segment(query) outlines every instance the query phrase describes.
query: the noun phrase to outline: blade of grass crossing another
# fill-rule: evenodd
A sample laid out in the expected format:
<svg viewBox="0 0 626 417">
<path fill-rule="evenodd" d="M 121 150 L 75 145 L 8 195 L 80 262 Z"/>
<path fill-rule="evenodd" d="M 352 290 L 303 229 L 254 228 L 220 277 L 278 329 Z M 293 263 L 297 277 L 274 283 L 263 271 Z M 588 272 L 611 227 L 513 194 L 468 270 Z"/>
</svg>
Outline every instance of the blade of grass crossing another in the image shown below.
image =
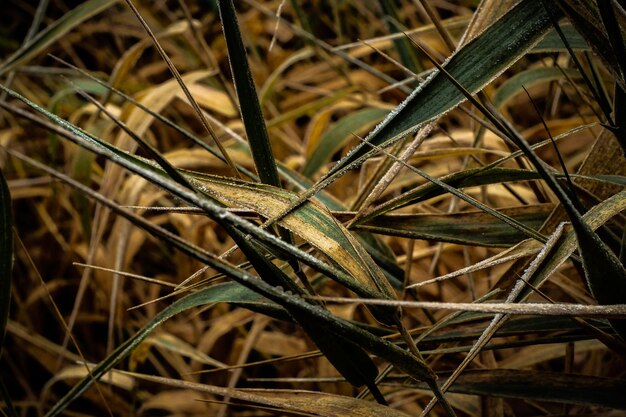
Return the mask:
<svg viewBox="0 0 626 417">
<path fill-rule="evenodd" d="M 523 0 L 481 34 L 468 43 L 447 60 L 445 66 L 454 76 L 459 78 L 470 92 L 477 92 L 517 61 L 539 41 L 551 27 L 551 21 L 541 0 Z M 263 227 L 268 227 L 293 210 L 320 190 L 331 183 L 346 171 L 354 168 L 363 163 L 369 154 L 374 153 L 368 145 L 381 146 L 388 146 L 432 120 L 448 112 L 467 99 L 448 78 L 440 72 L 434 72 L 429 79 L 413 91 L 410 96 L 387 116 L 368 136 L 333 167 L 316 185 L 306 192 L 288 209 L 265 223 Z M 546 5 L 552 13 L 559 15 L 560 11 L 556 4 L 550 3 Z"/>
<path fill-rule="evenodd" d="M 523 0 L 482 33 L 455 53 L 445 63 L 446 70 L 470 92 L 476 93 L 515 62 L 536 44 L 551 27 L 549 17 L 540 0 Z M 394 139 L 413 132 L 430 120 L 440 116 L 466 100 L 465 96 L 441 73 L 437 72 L 421 85 L 378 126 L 366 137 L 366 141 L 376 145 L 386 145 Z M 359 144 L 349 154 L 332 168 L 331 174 L 340 170 L 356 160 L 368 150 L 366 144 Z M 548 7 L 556 8 L 556 4 Z"/>
<path fill-rule="evenodd" d="M 280 188 L 281 184 L 275 159 L 273 155 L 272 148 L 264 118 L 248 62 L 246 51 L 242 39 L 233 0 L 222 0 L 218 2 L 218 7 L 228 51 L 229 62 L 239 102 L 240 110 L 251 152 L 259 178 L 264 183 Z M 293 258 L 290 263 L 306 287 L 311 288 L 297 261 Z M 288 243 L 293 243 L 293 237 L 287 230 L 280 228 L 279 232 L 281 237 Z"/>
</svg>

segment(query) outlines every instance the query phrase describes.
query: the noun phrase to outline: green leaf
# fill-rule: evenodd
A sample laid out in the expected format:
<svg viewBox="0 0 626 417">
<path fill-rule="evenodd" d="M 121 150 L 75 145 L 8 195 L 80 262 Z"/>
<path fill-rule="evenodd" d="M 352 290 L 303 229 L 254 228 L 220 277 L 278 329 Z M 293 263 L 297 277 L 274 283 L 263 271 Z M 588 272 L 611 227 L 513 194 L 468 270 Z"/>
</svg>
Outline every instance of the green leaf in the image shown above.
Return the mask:
<svg viewBox="0 0 626 417">
<path fill-rule="evenodd" d="M 325 133 L 316 146 L 312 153 L 308 156 L 302 172 L 305 176 L 310 177 L 314 175 L 326 162 L 350 140 L 353 139 L 354 135 L 369 129 L 382 120 L 388 112 L 387 110 L 374 108 L 370 108 L 354 112 L 344 117 L 337 122 Z"/>
<path fill-rule="evenodd" d="M 2 169 L 0 169 L 0 356 L 1 356 L 6 327 L 8 319 L 10 307 L 13 252 L 13 233 L 12 202 L 9 188 Z"/>
<path fill-rule="evenodd" d="M 229 62 L 239 100 L 241 114 L 255 164 L 259 177 L 263 183 L 280 187 L 280 182 L 276 165 L 263 114 L 259 102 L 251 72 L 249 67 L 246 50 L 242 41 L 233 0 L 220 0 L 218 4 L 224 34 L 228 50 Z"/>
<path fill-rule="evenodd" d="M 459 189 L 475 186 L 494 184 L 499 184 L 508 182 L 536 180 L 541 178 L 536 172 L 528 170 L 495 167 L 490 169 L 478 168 L 457 172 L 444 176 L 439 180 L 453 187 Z M 436 197 L 445 194 L 446 190 L 434 183 L 428 182 L 416 188 L 382 204 L 369 213 L 367 217 L 372 218 L 390 211 Z"/>
<path fill-rule="evenodd" d="M 626 381 L 620 379 L 551 372 L 510 369 L 491 369 L 487 370 L 466 370 L 449 389 L 449 391 L 466 394 L 492 396 L 523 399 L 535 401 L 543 401 L 592 406 L 608 407 L 622 410 L 626 409 L 626 396 L 623 395 L 626 390 Z"/>
<path fill-rule="evenodd" d="M 403 214 L 378 216 L 366 223 L 357 225 L 356 229 L 378 234 L 463 244 L 468 245 L 508 247 L 527 238 L 525 234 L 487 213 L 480 211 L 467 212 L 450 214 Z M 551 204 L 535 206 L 524 206 L 498 210 L 503 214 L 533 229 L 539 229 L 553 209 Z"/>
<path fill-rule="evenodd" d="M 393 38 L 393 44 L 399 55 L 401 63 L 412 72 L 417 73 L 421 72 L 423 70 L 415 50 L 407 38 Z M 379 3 L 385 15 L 383 18 L 390 33 L 399 33 L 403 28 L 399 27 L 400 18 L 398 14 L 395 2 L 392 0 L 379 0 Z"/>
<path fill-rule="evenodd" d="M 576 71 L 572 69 L 561 69 L 557 67 L 542 67 L 535 68 L 521 72 L 508 79 L 498 88 L 492 98 L 493 103 L 495 107 L 499 108 L 503 106 L 517 94 L 523 92 L 522 86 L 526 88 L 543 83 L 559 80 L 565 78 L 565 75 L 574 80 L 580 79 L 580 74 Z"/>
<path fill-rule="evenodd" d="M 562 52 L 567 50 L 560 36 L 555 30 L 550 30 L 528 53 L 541 53 Z M 582 51 L 591 49 L 589 45 L 586 41 L 571 24 L 565 24 L 561 26 L 562 31 L 570 46 L 574 50 Z"/>
<path fill-rule="evenodd" d="M 23 45 L 12 55 L 4 61 L 0 68 L 0 75 L 4 74 L 26 63 L 39 54 L 70 31 L 81 24 L 86 20 L 105 10 L 118 2 L 118 0 L 89 0 L 75 7 L 35 36 L 28 42 Z"/>
</svg>

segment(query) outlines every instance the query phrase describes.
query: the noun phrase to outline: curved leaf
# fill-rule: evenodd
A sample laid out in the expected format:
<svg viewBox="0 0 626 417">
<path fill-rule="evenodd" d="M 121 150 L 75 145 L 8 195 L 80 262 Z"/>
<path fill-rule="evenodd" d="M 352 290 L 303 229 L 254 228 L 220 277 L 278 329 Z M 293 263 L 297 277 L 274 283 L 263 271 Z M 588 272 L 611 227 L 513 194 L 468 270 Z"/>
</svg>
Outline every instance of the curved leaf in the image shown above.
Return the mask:
<svg viewBox="0 0 626 417">
<path fill-rule="evenodd" d="M 521 72 L 510 78 L 498 88 L 492 99 L 494 106 L 499 107 L 503 106 L 517 94 L 523 92 L 523 87 L 528 88 L 534 85 L 562 79 L 567 75 L 571 79 L 580 79 L 580 75 L 577 71 L 570 69 L 561 69 L 557 67 L 540 67 Z"/>
<path fill-rule="evenodd" d="M 318 171 L 332 156 L 344 146 L 347 141 L 353 139 L 353 135 L 369 129 L 379 122 L 388 114 L 388 110 L 375 108 L 369 108 L 357 111 L 344 117 L 334 124 L 323 136 L 312 152 L 307 156 L 307 160 L 302 171 L 305 176 L 310 177 Z"/>
</svg>

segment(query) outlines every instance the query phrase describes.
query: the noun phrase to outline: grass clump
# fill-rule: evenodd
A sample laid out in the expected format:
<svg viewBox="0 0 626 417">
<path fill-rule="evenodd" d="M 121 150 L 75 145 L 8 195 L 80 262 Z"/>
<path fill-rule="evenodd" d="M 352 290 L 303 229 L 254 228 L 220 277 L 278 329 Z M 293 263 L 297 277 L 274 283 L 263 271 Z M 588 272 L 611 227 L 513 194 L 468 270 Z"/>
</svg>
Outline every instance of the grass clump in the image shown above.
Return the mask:
<svg viewBox="0 0 626 417">
<path fill-rule="evenodd" d="M 258 1 L 160 2 L 88 0 L 69 8 L 60 1 L 10 7 L 0 66 L 2 202 L 0 206 L 0 320 L 3 339 L 0 371 L 2 410 L 5 415 L 257 415 L 374 416 L 435 415 L 456 416 L 619 415 L 623 410 L 626 304 L 624 162 L 624 10 L 615 2 L 521 0 L 514 2 L 375 1 L 369 2 Z"/>
</svg>

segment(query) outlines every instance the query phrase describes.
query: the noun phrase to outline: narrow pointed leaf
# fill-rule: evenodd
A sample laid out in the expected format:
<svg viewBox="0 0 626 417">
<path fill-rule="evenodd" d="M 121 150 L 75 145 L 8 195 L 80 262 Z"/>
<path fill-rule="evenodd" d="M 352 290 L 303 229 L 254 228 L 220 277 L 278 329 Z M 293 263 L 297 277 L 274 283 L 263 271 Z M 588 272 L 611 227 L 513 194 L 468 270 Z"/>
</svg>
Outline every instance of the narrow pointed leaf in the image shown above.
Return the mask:
<svg viewBox="0 0 626 417">
<path fill-rule="evenodd" d="M 273 156 L 271 143 L 268 134 L 263 114 L 259 102 L 251 72 L 249 66 L 246 51 L 242 41 L 233 0 L 219 0 L 218 5 L 228 52 L 230 67 L 234 80 L 242 117 L 252 154 L 259 177 L 263 183 L 281 187 L 276 164 Z"/>
<path fill-rule="evenodd" d="M 499 246 L 508 247 L 527 238 L 527 236 L 509 225 L 482 211 L 463 212 L 465 213 L 443 214 L 403 214 L 378 216 L 368 222 L 357 225 L 356 229 L 378 234 L 454 243 L 483 246 Z M 533 229 L 539 229 L 553 209 L 551 204 L 536 206 L 524 206 L 498 210 L 503 214 Z"/>
<path fill-rule="evenodd" d="M 158 383 L 187 390 L 193 390 L 204 393 L 227 397 L 254 404 L 262 405 L 279 410 L 281 415 L 300 415 L 320 417 L 407 417 L 407 414 L 389 407 L 380 405 L 367 401 L 340 395 L 300 390 L 295 391 L 275 389 L 271 390 L 254 390 L 232 389 L 186 381 L 141 374 L 124 372 L 125 374 L 154 383 Z"/>
<path fill-rule="evenodd" d="M 567 51 L 566 47 L 558 33 L 551 29 L 528 53 L 540 53 L 563 52 Z M 580 51 L 585 50 L 590 50 L 591 48 L 586 41 L 571 24 L 563 24 L 561 28 L 564 35 L 572 50 Z"/>
<path fill-rule="evenodd" d="M 571 79 L 575 80 L 580 79 L 580 75 L 577 71 L 570 69 L 563 70 L 557 67 L 541 67 L 524 71 L 517 74 L 510 78 L 498 88 L 492 99 L 494 106 L 499 107 L 503 106 L 517 94 L 523 92 L 522 86 L 526 88 L 543 83 L 565 79 L 564 73 Z"/>
</svg>

